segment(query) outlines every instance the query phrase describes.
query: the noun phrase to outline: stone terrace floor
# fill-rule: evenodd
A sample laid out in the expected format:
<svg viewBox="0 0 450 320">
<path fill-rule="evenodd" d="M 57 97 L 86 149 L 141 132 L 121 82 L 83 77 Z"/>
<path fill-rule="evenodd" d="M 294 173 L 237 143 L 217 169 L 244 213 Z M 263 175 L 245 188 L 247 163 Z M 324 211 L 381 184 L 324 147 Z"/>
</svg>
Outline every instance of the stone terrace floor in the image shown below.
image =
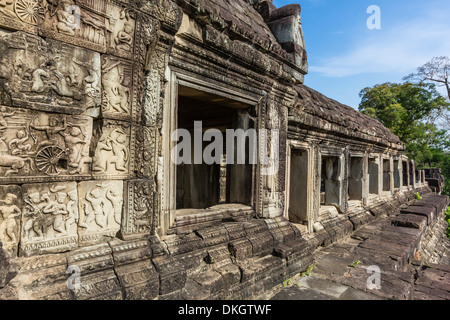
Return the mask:
<svg viewBox="0 0 450 320">
<path fill-rule="evenodd" d="M 354 232 L 352 236 L 342 241 L 323 249 L 316 253 L 314 269 L 309 274 L 294 279 L 272 298 L 272 300 L 375 300 L 382 299 L 405 300 L 450 300 L 450 266 L 429 264 L 422 261 L 418 249 L 425 231 L 428 217 L 419 213 L 409 215 L 406 210 L 404 215 L 392 218 L 384 218 L 369 224 Z M 379 289 L 369 289 L 366 282 L 374 274 L 367 271 L 370 266 L 377 266 L 381 272 L 380 277 L 381 282 Z M 375 280 L 369 282 L 376 284 Z"/>
</svg>

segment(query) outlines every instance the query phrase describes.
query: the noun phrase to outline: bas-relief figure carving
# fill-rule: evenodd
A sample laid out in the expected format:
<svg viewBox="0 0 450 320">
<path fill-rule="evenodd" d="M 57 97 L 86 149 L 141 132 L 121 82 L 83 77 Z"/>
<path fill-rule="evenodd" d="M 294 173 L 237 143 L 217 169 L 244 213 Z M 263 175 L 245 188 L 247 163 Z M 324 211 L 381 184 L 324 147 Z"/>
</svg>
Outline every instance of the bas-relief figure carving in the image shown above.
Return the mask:
<svg viewBox="0 0 450 320">
<path fill-rule="evenodd" d="M 131 94 L 132 92 L 130 88 L 132 83 L 132 66 L 128 63 L 113 57 L 104 57 L 103 60 L 102 76 L 103 94 L 103 103 L 102 112 L 104 116 L 110 116 L 117 117 L 120 115 L 131 115 Z"/>
<path fill-rule="evenodd" d="M 45 9 L 43 5 L 46 1 L 36 0 L 0 0 L 0 25 L 10 28 L 18 30 L 22 30 L 31 32 L 35 31 L 35 26 L 42 21 L 45 13 Z"/>
<path fill-rule="evenodd" d="M 23 203 L 21 197 L 21 189 L 17 186 L 0 186 L 0 240 L 3 244 L 3 248 L 10 256 L 14 257 L 17 255 L 17 251 L 20 238 L 20 219 L 21 219 Z"/>
<path fill-rule="evenodd" d="M 119 3 L 112 1 L 108 1 L 106 8 L 106 28 L 109 33 L 109 50 L 114 50 L 119 56 L 130 57 L 133 52 L 136 23 L 136 15 L 134 11 L 124 7 Z"/>
<path fill-rule="evenodd" d="M 32 176 L 54 177 L 89 174 L 89 165 L 92 161 L 89 152 L 92 133 L 92 119 L 84 116 L 77 116 L 50 114 L 16 108 L 0 107 L 0 170 L 0 180 L 22 180 Z"/>
<path fill-rule="evenodd" d="M 85 6 L 90 7 L 96 7 L 91 9 L 95 9 L 104 8 L 104 0 L 99 0 L 94 3 L 85 1 L 63 0 L 44 0 L 43 5 L 45 13 L 40 33 L 51 38 L 75 44 L 101 52 L 105 52 L 106 42 L 106 36 L 105 19 L 102 15 L 86 10 Z"/>
<path fill-rule="evenodd" d="M 115 237 L 120 228 L 122 216 L 123 198 L 123 181 L 118 181 L 113 180 L 109 181 L 97 181 L 81 182 L 79 185 L 81 204 L 80 205 L 80 219 L 79 223 L 80 243 L 85 245 L 90 244 L 94 244 L 103 241 L 105 237 Z"/>
<path fill-rule="evenodd" d="M 130 156 L 129 129 L 119 125 L 111 124 L 104 127 L 98 142 L 93 160 L 92 170 L 95 175 L 128 175 L 128 165 L 130 161 Z"/>
<path fill-rule="evenodd" d="M 22 229 L 21 249 L 24 255 L 63 252 L 74 248 L 78 246 L 77 222 L 78 222 L 78 208 L 77 203 L 78 199 L 77 188 L 77 184 L 73 182 L 71 183 L 61 183 L 31 184 L 23 186 L 24 198 L 25 206 L 22 215 L 23 224 Z"/>
<path fill-rule="evenodd" d="M 101 68 L 100 55 L 91 51 L 74 47 L 69 45 L 50 40 L 46 41 L 39 37 L 29 35 L 23 32 L 9 33 L 0 32 L 0 50 L 4 53 L 1 57 L 2 66 L 0 68 L 0 89 L 4 94 L 1 103 L 14 106 L 32 108 L 37 110 L 63 112 L 71 114 L 85 114 L 95 117 L 99 115 L 99 108 L 101 101 Z"/>
</svg>

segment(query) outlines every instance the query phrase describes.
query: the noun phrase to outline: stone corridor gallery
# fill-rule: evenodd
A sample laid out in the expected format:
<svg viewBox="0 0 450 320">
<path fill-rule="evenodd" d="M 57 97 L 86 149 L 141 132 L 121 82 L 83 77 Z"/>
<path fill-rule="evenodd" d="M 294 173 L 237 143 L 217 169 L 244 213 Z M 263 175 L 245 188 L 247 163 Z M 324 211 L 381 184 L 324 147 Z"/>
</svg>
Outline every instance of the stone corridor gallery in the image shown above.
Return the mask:
<svg viewBox="0 0 450 320">
<path fill-rule="evenodd" d="M 317 250 L 345 238 L 366 223 L 396 212 L 418 192 L 423 196 L 440 192 L 441 183 L 430 189 L 423 171 L 414 168 L 414 161 L 404 156 L 404 144 L 380 123 L 303 85 L 308 66 L 298 4 L 277 8 L 268 0 L 0 0 L 0 299 L 258 299 L 290 278 L 306 270 L 314 263 Z M 202 132 L 214 128 L 218 137 L 230 130 L 265 132 L 264 138 L 250 139 L 227 150 L 216 150 L 217 163 L 175 164 L 170 156 L 177 143 L 171 135 L 180 128 L 195 135 L 195 121 L 202 121 Z M 256 145 L 257 159 L 277 159 L 277 170 L 268 171 L 265 164 L 246 156 L 243 162 L 229 161 L 250 145 Z M 432 262 L 440 262 L 430 253 L 421 253 Z M 204 151 L 209 143 L 189 146 Z"/>
</svg>

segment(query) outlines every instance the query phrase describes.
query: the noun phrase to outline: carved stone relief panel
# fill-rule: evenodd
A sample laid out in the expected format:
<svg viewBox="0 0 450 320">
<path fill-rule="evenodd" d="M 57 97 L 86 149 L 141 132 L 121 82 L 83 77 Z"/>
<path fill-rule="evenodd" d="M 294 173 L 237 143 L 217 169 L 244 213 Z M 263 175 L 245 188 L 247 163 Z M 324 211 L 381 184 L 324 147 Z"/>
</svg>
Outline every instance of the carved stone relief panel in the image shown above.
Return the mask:
<svg viewBox="0 0 450 320">
<path fill-rule="evenodd" d="M 23 205 L 22 192 L 20 186 L 0 186 L 0 240 L 3 244 L 3 249 L 12 257 L 17 257 L 18 247 L 20 239 L 20 227 Z"/>
<path fill-rule="evenodd" d="M 102 117 L 123 120 L 131 120 L 134 94 L 133 85 L 133 66 L 132 64 L 114 56 L 102 56 Z"/>
<path fill-rule="evenodd" d="M 107 34 L 104 15 L 106 5 L 104 0 L 47 0 L 41 0 L 45 11 L 44 19 L 39 29 L 39 34 L 43 36 L 70 43 L 100 52 L 106 52 L 106 40 Z"/>
<path fill-rule="evenodd" d="M 116 236 L 120 228 L 122 218 L 123 198 L 123 181 L 109 180 L 111 181 L 92 181 L 82 182 L 79 184 L 80 204 L 80 218 L 78 228 L 80 239 L 80 246 L 97 244 L 108 240 Z"/>
<path fill-rule="evenodd" d="M 152 227 L 157 225 L 155 210 L 156 210 L 157 194 L 156 195 L 155 185 L 152 180 L 133 180 L 126 183 L 128 184 L 125 196 L 125 203 L 123 221 L 121 231 L 122 236 L 124 239 L 128 239 L 142 235 L 149 235 L 152 230 Z"/>
<path fill-rule="evenodd" d="M 9 33 L 0 31 L 0 50 L 2 54 L 0 58 L 0 100 L 1 104 L 53 112 L 58 112 L 72 114 L 86 114 L 94 117 L 98 117 L 101 101 L 101 67 L 100 54 L 56 41 L 44 39 L 21 32 Z"/>
<path fill-rule="evenodd" d="M 134 167 L 134 146 L 132 137 L 134 136 L 131 124 L 123 122 L 106 120 L 96 125 L 95 131 L 96 139 L 98 139 L 94 154 L 92 168 L 94 178 L 99 179 L 125 179 L 129 177 Z"/>
<path fill-rule="evenodd" d="M 134 44 L 136 25 L 136 12 L 126 7 L 125 5 L 118 1 L 111 0 L 106 3 L 106 28 L 108 33 L 107 40 L 107 52 L 113 54 L 126 58 L 132 59 L 134 51 Z"/>
<path fill-rule="evenodd" d="M 183 13 L 181 9 L 176 3 L 175 1 L 165 0 L 158 0 L 154 1 L 143 1 L 141 8 L 141 10 L 161 20 L 163 20 L 166 27 L 175 31 L 177 30 L 181 24 L 182 18 Z"/>
<path fill-rule="evenodd" d="M 55 253 L 68 251 L 78 246 L 77 224 L 79 220 L 78 201 L 78 194 L 76 182 L 65 183 L 58 183 L 30 184 L 23 186 L 23 200 L 25 203 L 22 214 L 22 224 L 21 251 L 22 255 L 27 256 L 38 254 Z"/>
<path fill-rule="evenodd" d="M 158 129 L 154 128 L 146 127 L 139 127 L 136 131 L 136 158 L 135 165 L 138 177 L 155 178 L 157 171 L 157 162 L 159 151 L 159 141 L 160 137 Z"/>
<path fill-rule="evenodd" d="M 42 4 L 42 0 L 0 0 L 0 27 L 4 27 L 10 29 L 26 31 L 30 33 L 36 33 L 37 31 L 36 25 L 43 19 L 45 13 Z"/>
<path fill-rule="evenodd" d="M 145 125 L 151 126 L 160 127 L 162 123 L 161 93 L 161 81 L 159 73 L 157 69 L 152 69 L 146 77 L 145 80 L 145 90 L 143 100 L 143 120 Z"/>
<path fill-rule="evenodd" d="M 160 28 L 160 23 L 159 21 L 148 16 L 140 13 L 136 26 L 135 47 L 134 60 L 140 63 L 145 63 L 149 59 L 151 54 L 153 51 L 159 36 L 158 35 Z"/>
<path fill-rule="evenodd" d="M 6 107 L 0 106 L 0 183 L 42 181 L 55 181 L 81 179 L 86 179 L 90 177 L 90 164 L 93 160 L 88 154 L 92 136 L 92 118 L 85 116 L 76 116 L 57 114 L 50 114 L 17 108 Z"/>
</svg>

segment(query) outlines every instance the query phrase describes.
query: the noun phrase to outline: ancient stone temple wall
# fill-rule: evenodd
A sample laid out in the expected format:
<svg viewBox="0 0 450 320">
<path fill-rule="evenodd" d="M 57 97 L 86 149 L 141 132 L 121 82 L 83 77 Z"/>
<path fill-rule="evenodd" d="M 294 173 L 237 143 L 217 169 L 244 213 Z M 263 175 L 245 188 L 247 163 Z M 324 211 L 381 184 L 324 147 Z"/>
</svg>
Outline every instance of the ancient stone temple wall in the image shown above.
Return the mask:
<svg viewBox="0 0 450 320">
<path fill-rule="evenodd" d="M 0 186 L 1 190 L 0 241 L 13 261 L 23 261 L 34 269 L 42 259 L 49 265 L 66 270 L 71 261 L 80 261 L 89 256 L 112 255 L 108 241 L 146 236 L 156 230 L 158 203 L 156 180 L 156 169 L 160 136 L 162 83 L 173 36 L 181 21 L 181 10 L 171 1 L 144 2 L 140 1 L 90 0 L 28 1 L 0 1 L 0 50 L 1 54 L 0 89 L 1 126 L 0 131 Z M 86 257 L 81 253 L 86 251 L 90 252 Z"/>
<path fill-rule="evenodd" d="M 429 193 L 424 177 L 404 155 L 402 142 L 378 123 L 302 85 L 308 66 L 298 4 L 277 9 L 270 1 L 180 0 L 0 0 L 0 268 L 0 299 L 243 299 L 257 297 L 312 265 L 314 250 L 343 238 L 361 225 L 397 208 L 412 198 L 414 190 Z M 270 159 L 249 165 L 228 165 L 222 157 L 218 167 L 177 167 L 172 158 L 174 130 L 192 130 L 191 123 L 201 119 L 208 128 L 257 130 L 258 159 Z"/>
</svg>

